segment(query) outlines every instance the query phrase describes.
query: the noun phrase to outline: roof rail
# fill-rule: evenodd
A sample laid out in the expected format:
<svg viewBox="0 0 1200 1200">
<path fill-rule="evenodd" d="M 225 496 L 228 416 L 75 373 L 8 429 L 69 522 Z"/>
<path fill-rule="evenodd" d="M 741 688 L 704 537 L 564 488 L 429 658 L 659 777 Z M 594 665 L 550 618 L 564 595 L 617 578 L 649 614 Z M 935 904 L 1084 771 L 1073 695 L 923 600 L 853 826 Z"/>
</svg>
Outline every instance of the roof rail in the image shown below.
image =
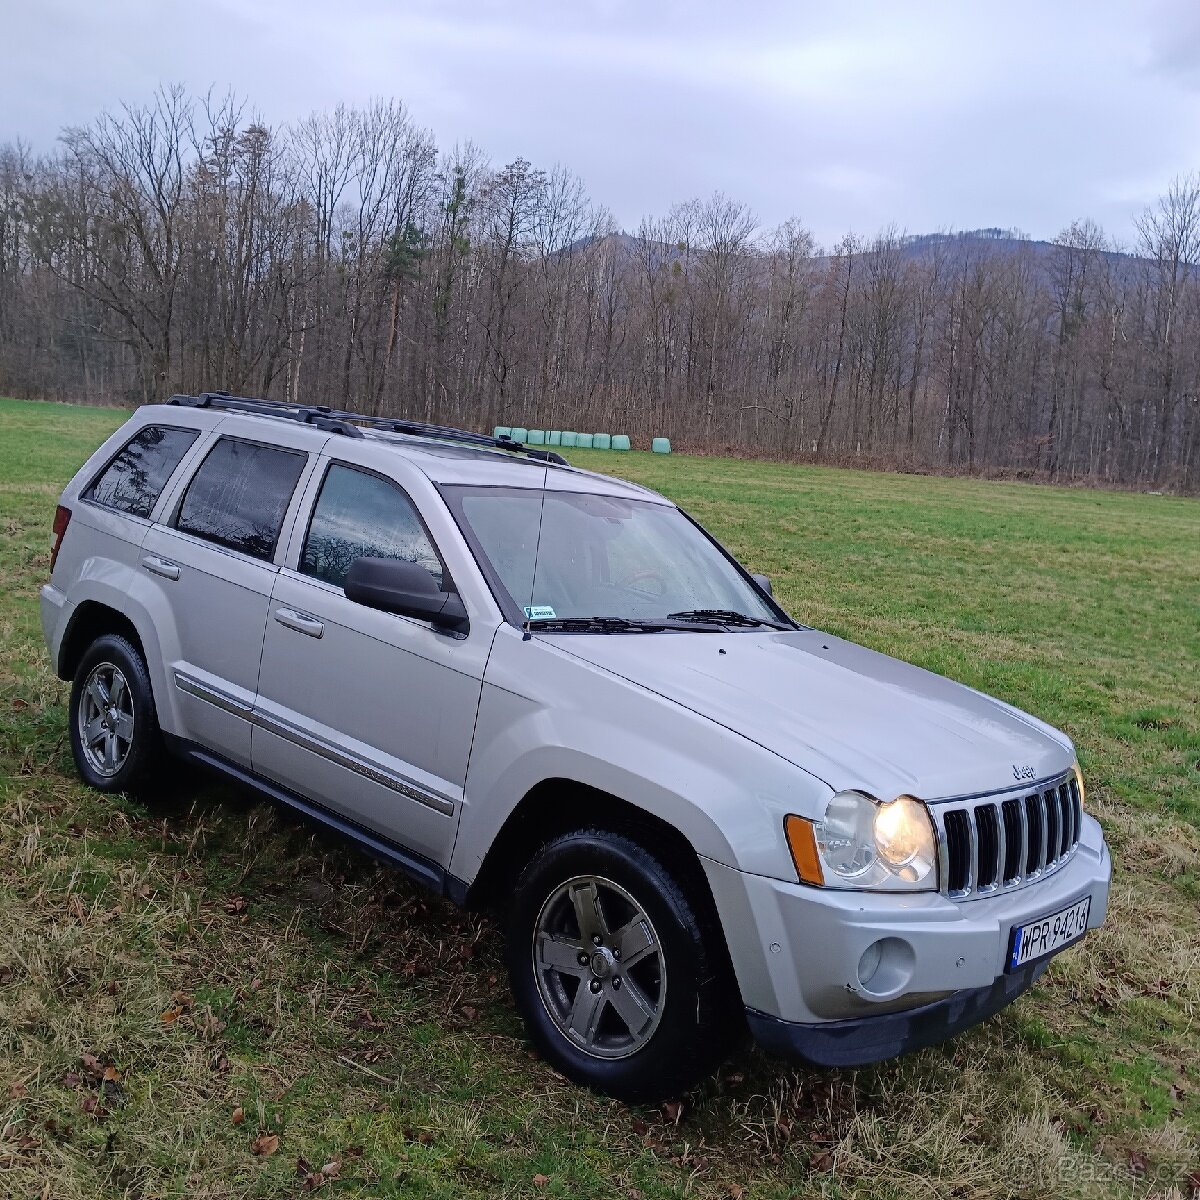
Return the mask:
<svg viewBox="0 0 1200 1200">
<path fill-rule="evenodd" d="M 496 449 L 524 454 L 529 458 L 557 465 L 568 466 L 567 460 L 555 452 L 533 448 L 507 437 L 496 437 L 452 427 L 393 418 L 371 416 L 319 405 L 301 405 L 279 400 L 238 396 L 223 392 L 205 392 L 198 395 L 174 395 L 166 403 L 183 407 L 212 408 L 292 420 L 345 436 L 363 437 L 363 427 L 374 430 L 475 446 L 484 449 Z"/>
</svg>

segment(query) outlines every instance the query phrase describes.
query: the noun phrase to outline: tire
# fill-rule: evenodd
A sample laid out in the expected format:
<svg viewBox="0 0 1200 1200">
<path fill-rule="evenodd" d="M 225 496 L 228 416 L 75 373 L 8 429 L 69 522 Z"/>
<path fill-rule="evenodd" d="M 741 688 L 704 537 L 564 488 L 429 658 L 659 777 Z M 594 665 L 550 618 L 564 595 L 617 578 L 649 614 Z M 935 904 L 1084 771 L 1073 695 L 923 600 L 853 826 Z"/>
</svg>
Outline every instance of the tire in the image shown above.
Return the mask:
<svg viewBox="0 0 1200 1200">
<path fill-rule="evenodd" d="M 720 1063 L 734 1027 L 728 972 L 712 932 L 706 936 L 694 906 L 664 865 L 634 840 L 598 829 L 563 834 L 542 847 L 520 875 L 506 917 L 506 955 L 512 989 L 529 1036 L 540 1054 L 567 1078 L 624 1101 L 650 1103 L 676 1096 L 709 1074 Z"/>
<path fill-rule="evenodd" d="M 134 792 L 150 782 L 161 760 L 162 743 L 148 670 L 139 649 L 123 636 L 112 634 L 99 637 L 84 654 L 74 675 L 69 706 L 69 731 L 72 752 L 79 775 L 89 786 L 105 792 Z"/>
</svg>

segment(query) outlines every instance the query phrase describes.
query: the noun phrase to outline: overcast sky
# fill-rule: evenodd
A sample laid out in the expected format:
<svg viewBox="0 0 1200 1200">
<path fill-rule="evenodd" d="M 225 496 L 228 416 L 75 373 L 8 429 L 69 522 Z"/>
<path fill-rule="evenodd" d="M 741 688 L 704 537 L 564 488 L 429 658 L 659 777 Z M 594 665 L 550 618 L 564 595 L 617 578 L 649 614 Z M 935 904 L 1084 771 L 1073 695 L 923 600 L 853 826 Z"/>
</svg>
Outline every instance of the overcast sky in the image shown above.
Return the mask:
<svg viewBox="0 0 1200 1200">
<path fill-rule="evenodd" d="M 1120 239 L 1132 238 L 1132 218 L 1178 174 L 1200 169 L 1200 0 L 1011 0 L 779 2 L 772 0 L 458 0 L 454 3 L 414 0 L 190 0 L 180 3 L 146 0 L 9 0 L 4 22 L 7 51 L 0 77 L 0 142 L 21 136 L 39 150 L 52 148 L 59 129 L 126 100 L 143 101 L 160 81 L 238 91 L 272 124 L 341 102 L 397 95 L 443 145 L 471 138 L 499 165 L 521 154 L 542 167 L 562 162 L 627 229 L 679 200 L 720 190 L 749 204 L 765 226 L 798 215 L 828 245 L 848 229 L 869 235 L 890 224 L 914 233 L 948 227 L 1013 226 L 1047 239 L 1074 218 L 1092 217 Z"/>
</svg>

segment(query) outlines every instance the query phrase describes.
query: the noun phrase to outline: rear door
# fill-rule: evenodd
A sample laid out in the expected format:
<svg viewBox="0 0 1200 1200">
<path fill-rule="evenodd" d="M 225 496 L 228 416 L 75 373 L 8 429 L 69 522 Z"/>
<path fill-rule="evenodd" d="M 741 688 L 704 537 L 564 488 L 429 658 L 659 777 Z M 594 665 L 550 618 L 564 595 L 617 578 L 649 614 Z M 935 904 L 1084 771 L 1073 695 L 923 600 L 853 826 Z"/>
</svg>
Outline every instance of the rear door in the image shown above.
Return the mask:
<svg viewBox="0 0 1200 1200">
<path fill-rule="evenodd" d="M 452 522 L 427 480 L 392 452 L 365 446 L 356 451 L 357 462 L 324 459 L 314 475 L 273 594 L 264 643 L 253 739 L 255 771 L 442 865 L 449 861 L 486 661 L 499 620 L 493 605 L 482 600 L 482 584 L 460 540 L 449 546 Z M 419 563 L 460 594 L 472 619 L 469 632 L 463 636 L 435 630 L 429 623 L 365 607 L 347 598 L 341 587 L 351 560 L 360 555 L 395 557 Z"/>
<path fill-rule="evenodd" d="M 151 527 L 141 547 L 140 567 L 167 597 L 173 619 L 171 628 L 159 634 L 180 735 L 246 767 L 252 762 L 250 726 L 268 606 L 277 570 L 275 558 L 314 444 L 313 434 L 285 424 L 232 416 L 222 423 L 194 473 L 178 486 L 161 523 Z"/>
</svg>

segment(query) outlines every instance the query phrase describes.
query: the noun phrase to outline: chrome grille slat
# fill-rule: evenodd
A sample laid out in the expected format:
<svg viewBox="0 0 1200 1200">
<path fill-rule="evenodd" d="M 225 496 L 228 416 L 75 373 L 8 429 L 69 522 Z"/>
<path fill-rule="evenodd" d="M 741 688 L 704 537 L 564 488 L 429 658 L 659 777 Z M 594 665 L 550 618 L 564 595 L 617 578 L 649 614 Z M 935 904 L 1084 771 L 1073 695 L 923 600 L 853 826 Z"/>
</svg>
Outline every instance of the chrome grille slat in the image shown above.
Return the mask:
<svg viewBox="0 0 1200 1200">
<path fill-rule="evenodd" d="M 1046 866 L 1051 865 L 1060 855 L 1061 838 L 1060 833 L 1061 812 L 1057 802 L 1058 791 L 1055 787 L 1042 793 L 1046 816 Z"/>
<path fill-rule="evenodd" d="M 976 890 L 978 878 L 978 847 L 979 841 L 975 810 L 973 808 L 964 810 L 966 817 L 969 833 L 966 892 L 970 894 Z"/>
<path fill-rule="evenodd" d="M 1035 798 L 1035 804 L 1039 812 L 1040 834 L 1039 851 L 1035 873 L 1039 873 L 1044 870 L 1049 861 L 1049 831 L 1047 817 L 1047 810 L 1044 792 L 1038 792 Z"/>
<path fill-rule="evenodd" d="M 940 889 L 953 900 L 989 895 L 1023 886 L 1059 868 L 1073 855 L 1082 833 L 1082 809 L 1073 773 L 1022 790 L 931 805 L 939 845 Z"/>
<path fill-rule="evenodd" d="M 998 804 L 991 805 L 992 818 L 996 823 L 996 869 L 992 874 L 992 882 L 996 888 L 1004 887 L 1004 847 L 1004 813 Z"/>
<path fill-rule="evenodd" d="M 1016 801 L 1021 829 L 1021 851 L 1018 860 L 1018 868 L 1014 881 L 1019 881 L 1024 878 L 1025 872 L 1027 867 L 1029 851 L 1029 828 L 1027 807 L 1024 798 L 1020 797 Z"/>
</svg>

